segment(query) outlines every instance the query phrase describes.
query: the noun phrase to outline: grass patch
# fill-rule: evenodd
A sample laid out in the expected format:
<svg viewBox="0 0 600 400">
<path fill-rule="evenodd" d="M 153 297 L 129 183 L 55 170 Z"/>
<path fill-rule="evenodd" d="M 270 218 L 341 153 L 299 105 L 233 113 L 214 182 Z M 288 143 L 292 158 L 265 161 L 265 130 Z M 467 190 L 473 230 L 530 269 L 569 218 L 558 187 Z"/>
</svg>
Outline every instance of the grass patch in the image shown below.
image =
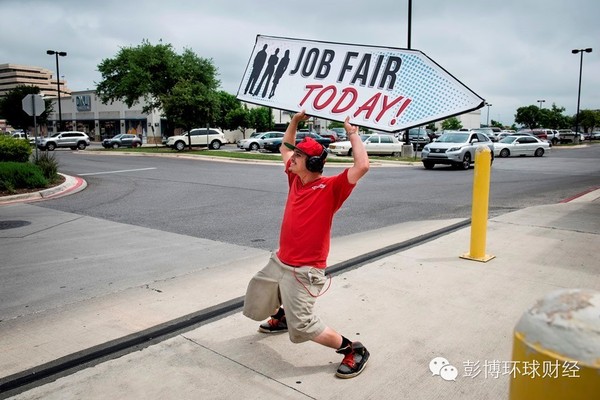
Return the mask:
<svg viewBox="0 0 600 400">
<path fill-rule="evenodd" d="M 13 194 L 19 189 L 46 188 L 49 184 L 49 180 L 44 175 L 42 170 L 36 165 L 30 163 L 12 162 L 0 162 L 0 193 L 5 194 Z"/>
</svg>

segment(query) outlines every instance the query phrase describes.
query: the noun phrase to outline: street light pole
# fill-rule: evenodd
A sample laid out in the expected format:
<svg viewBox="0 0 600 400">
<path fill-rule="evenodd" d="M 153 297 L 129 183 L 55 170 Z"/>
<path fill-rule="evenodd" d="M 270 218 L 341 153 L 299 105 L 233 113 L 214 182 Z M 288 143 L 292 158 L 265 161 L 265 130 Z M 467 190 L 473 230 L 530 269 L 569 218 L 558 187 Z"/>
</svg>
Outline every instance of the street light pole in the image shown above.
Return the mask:
<svg viewBox="0 0 600 400">
<path fill-rule="evenodd" d="M 487 107 L 487 121 L 486 126 L 489 127 L 489 113 L 490 107 L 493 105 L 489 103 L 485 103 L 485 104 Z"/>
<path fill-rule="evenodd" d="M 540 104 L 539 108 L 542 109 L 543 107 L 542 103 L 543 103 L 546 101 L 543 99 L 539 100 L 536 101 Z"/>
<path fill-rule="evenodd" d="M 581 53 L 580 58 L 579 80 L 578 89 L 577 108 L 576 119 L 575 136 L 578 136 L 579 134 L 578 129 L 579 131 L 579 124 L 580 102 L 581 87 L 582 75 L 583 52 L 591 53 L 593 48 L 587 48 L 585 49 L 573 49 L 571 54 Z M 574 136 L 573 141 L 575 143 L 575 138 Z"/>
<path fill-rule="evenodd" d="M 59 120 L 58 131 L 62 131 L 62 117 L 60 89 L 60 79 L 59 64 L 58 57 L 60 56 L 64 57 L 68 55 L 66 52 L 51 50 L 47 50 L 47 55 L 55 55 L 56 59 L 56 67 L 57 73 L 56 77 L 57 83 L 57 95 Z"/>
</svg>

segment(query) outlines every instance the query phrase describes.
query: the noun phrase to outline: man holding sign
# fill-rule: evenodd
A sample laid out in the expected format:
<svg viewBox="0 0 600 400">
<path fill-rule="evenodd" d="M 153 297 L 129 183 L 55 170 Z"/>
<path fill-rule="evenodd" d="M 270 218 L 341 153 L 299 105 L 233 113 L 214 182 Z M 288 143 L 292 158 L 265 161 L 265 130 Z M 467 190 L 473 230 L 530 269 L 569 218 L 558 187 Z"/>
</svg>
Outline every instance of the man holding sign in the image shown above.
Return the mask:
<svg viewBox="0 0 600 400">
<path fill-rule="evenodd" d="M 252 278 L 247 289 L 243 314 L 252 319 L 259 321 L 271 316 L 268 321 L 260 325 L 259 331 L 266 333 L 288 332 L 291 342 L 302 343 L 310 340 L 333 349 L 344 357 L 335 375 L 341 378 L 351 378 L 361 373 L 369 358 L 369 351 L 359 342 L 352 342 L 323 323 L 313 312 L 316 298 L 325 293 L 331 283 L 321 292 L 328 280 L 325 275 L 326 261 L 329 253 L 331 228 L 334 215 L 351 193 L 357 183 L 369 170 L 369 159 L 356 127 L 351 125 L 347 117 L 344 126 L 353 149 L 353 166 L 335 176 L 327 177 L 321 175 L 328 151 L 309 136 L 294 146 L 296 133 L 299 122 L 308 120 L 308 116 L 302 111 L 294 115 L 284 135 L 280 149 L 288 178 L 289 190 L 281 227 L 279 251 L 273 253 L 267 265 Z"/>
</svg>

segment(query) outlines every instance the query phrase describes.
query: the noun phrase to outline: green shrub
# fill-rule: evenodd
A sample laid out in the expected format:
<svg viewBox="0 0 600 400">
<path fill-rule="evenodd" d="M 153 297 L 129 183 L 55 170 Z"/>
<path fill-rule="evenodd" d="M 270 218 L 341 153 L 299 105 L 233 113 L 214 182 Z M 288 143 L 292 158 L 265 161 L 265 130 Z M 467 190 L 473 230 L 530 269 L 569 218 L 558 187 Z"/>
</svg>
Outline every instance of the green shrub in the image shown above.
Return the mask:
<svg viewBox="0 0 600 400">
<path fill-rule="evenodd" d="M 34 164 L 17 162 L 0 162 L 0 190 L 5 191 L 13 192 L 17 189 L 26 188 L 43 188 L 48 186 L 48 179 L 45 178 L 40 168 Z"/>
<path fill-rule="evenodd" d="M 16 139 L 8 136 L 0 135 L 0 162 L 18 162 L 25 163 L 29 161 L 29 158 L 32 152 L 31 146 L 27 140 L 20 139 Z"/>
<path fill-rule="evenodd" d="M 34 159 L 34 164 L 38 166 L 42 172 L 44 177 L 50 181 L 55 181 L 58 177 L 58 162 L 53 155 L 49 155 L 47 152 L 43 152 L 35 161 Z"/>
</svg>

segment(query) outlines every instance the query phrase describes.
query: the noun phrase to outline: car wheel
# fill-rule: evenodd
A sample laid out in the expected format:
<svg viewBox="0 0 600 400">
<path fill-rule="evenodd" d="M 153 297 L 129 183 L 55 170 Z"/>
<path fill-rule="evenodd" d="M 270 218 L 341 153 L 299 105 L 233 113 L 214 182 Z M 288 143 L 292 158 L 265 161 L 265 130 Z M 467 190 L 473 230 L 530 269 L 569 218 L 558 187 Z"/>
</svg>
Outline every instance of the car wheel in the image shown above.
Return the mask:
<svg viewBox="0 0 600 400">
<path fill-rule="evenodd" d="M 174 146 L 177 151 L 181 151 L 184 150 L 185 146 L 185 143 L 182 141 L 177 141 Z"/>
<path fill-rule="evenodd" d="M 542 157 L 544 154 L 544 150 L 543 148 L 539 148 L 535 150 L 534 155 L 536 157 Z"/>
<path fill-rule="evenodd" d="M 119 148 L 119 144 L 117 143 L 113 143 L 112 146 L 113 149 L 117 149 Z"/>
<path fill-rule="evenodd" d="M 423 165 L 425 168 L 426 169 L 430 170 L 434 168 L 435 165 L 436 164 L 430 161 L 423 161 Z"/>
<path fill-rule="evenodd" d="M 81 150 L 85 150 L 86 149 L 86 145 L 85 142 L 81 142 L 77 144 L 77 149 Z"/>
<path fill-rule="evenodd" d="M 400 157 L 401 155 L 401 153 L 399 152 L 394 152 L 390 155 L 393 157 Z"/>
<path fill-rule="evenodd" d="M 213 140 L 215 141 L 211 142 L 210 148 L 214 150 L 216 150 L 220 149 L 221 145 L 221 143 L 217 140 Z"/>
<path fill-rule="evenodd" d="M 461 162 L 460 166 L 463 170 L 467 170 L 470 168 L 471 160 L 471 156 L 469 152 L 466 152 L 464 156 L 463 157 L 462 164 Z"/>
<path fill-rule="evenodd" d="M 54 151 L 54 150 L 56 147 L 57 146 L 53 143 L 48 143 L 46 147 L 48 151 Z"/>
<path fill-rule="evenodd" d="M 258 151 L 260 147 L 258 143 L 251 143 L 250 148 L 250 150 L 254 151 Z"/>
<path fill-rule="evenodd" d="M 505 148 L 500 151 L 499 156 L 504 158 L 509 157 L 510 153 L 510 151 L 509 150 Z"/>
<path fill-rule="evenodd" d="M 352 156 L 352 149 L 349 149 L 348 152 L 348 156 Z"/>
</svg>

